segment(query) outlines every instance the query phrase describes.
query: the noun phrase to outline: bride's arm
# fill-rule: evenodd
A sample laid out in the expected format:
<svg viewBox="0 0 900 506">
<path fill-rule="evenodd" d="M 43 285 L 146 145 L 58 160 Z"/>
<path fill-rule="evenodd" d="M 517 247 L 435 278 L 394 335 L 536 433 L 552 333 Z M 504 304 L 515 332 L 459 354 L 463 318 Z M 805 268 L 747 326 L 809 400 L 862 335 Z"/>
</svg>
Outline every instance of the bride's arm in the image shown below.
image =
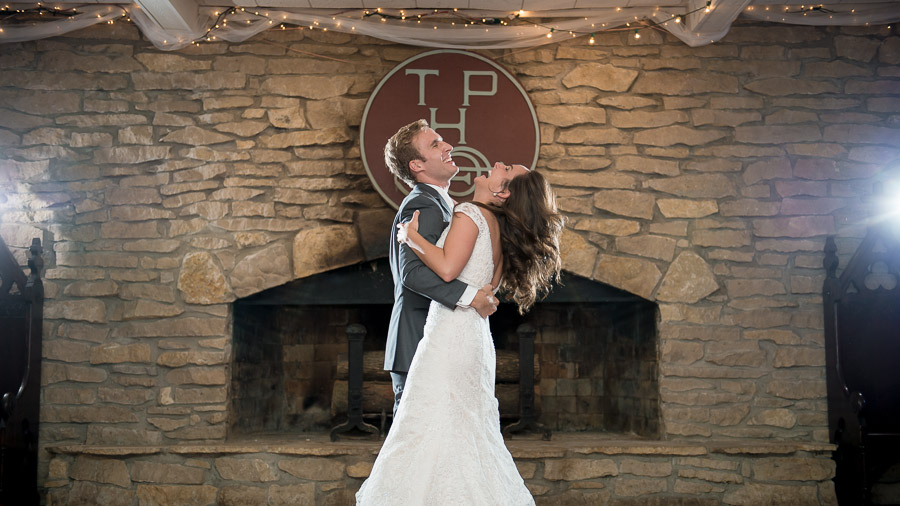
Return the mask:
<svg viewBox="0 0 900 506">
<path fill-rule="evenodd" d="M 444 281 L 451 281 L 459 275 L 471 256 L 478 233 L 477 225 L 471 218 L 462 213 L 455 213 L 449 232 L 442 249 L 424 239 L 418 232 L 418 210 L 410 222 L 398 224 L 398 241 L 407 244 L 423 262 Z"/>
</svg>

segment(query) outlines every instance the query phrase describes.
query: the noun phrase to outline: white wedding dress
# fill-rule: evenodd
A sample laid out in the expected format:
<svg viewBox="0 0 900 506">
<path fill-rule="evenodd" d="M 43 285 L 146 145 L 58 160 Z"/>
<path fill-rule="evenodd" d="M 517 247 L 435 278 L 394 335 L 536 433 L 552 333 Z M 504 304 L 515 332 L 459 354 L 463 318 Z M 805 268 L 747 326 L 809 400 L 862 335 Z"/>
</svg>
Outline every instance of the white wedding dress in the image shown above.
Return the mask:
<svg viewBox="0 0 900 506">
<path fill-rule="evenodd" d="M 470 308 L 449 309 L 439 303 L 431 302 L 423 337 L 414 356 L 395 419 L 369 476 L 356 494 L 357 506 L 518 506 L 535 504 L 502 438 L 499 421 L 498 403 L 494 395 L 496 359 L 488 322 Z M 489 283 L 493 276 L 492 244 L 487 223 L 479 208 L 472 203 L 462 203 L 454 209 L 472 218 L 478 227 L 478 234 L 472 255 L 458 278 L 472 286 L 481 287 Z M 447 227 L 437 244 L 442 247 L 448 231 Z"/>
</svg>

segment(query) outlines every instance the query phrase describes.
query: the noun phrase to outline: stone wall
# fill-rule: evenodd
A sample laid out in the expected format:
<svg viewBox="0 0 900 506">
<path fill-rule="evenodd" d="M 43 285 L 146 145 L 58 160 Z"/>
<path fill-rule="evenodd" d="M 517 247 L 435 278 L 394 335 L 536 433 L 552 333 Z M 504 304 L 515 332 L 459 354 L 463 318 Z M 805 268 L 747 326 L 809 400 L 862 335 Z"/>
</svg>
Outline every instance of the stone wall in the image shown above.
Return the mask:
<svg viewBox="0 0 900 506">
<path fill-rule="evenodd" d="M 173 445 L 226 438 L 232 301 L 300 277 L 382 256 L 391 211 L 371 187 L 359 158 L 358 128 L 367 96 L 393 65 L 422 50 L 333 32 L 270 31 L 242 44 L 213 43 L 170 54 L 153 49 L 128 22 L 94 27 L 67 37 L 0 46 L 0 233 L 22 259 L 32 236 L 44 239 L 47 263 L 41 436 L 43 448 L 65 445 Z M 552 181 L 569 221 L 564 240 L 564 269 L 658 302 L 661 433 L 665 441 L 760 441 L 827 442 L 821 293 L 824 237 L 835 234 L 844 261 L 864 234 L 872 186 L 900 156 L 900 37 L 887 28 L 825 28 L 738 23 L 719 43 L 694 49 L 654 31 L 636 41 L 623 32 L 597 34 L 594 47 L 579 38 L 530 50 L 488 52 L 518 77 L 536 105 L 543 140 L 538 168 Z M 47 451 L 42 455 L 42 482 L 69 490 L 69 481 L 57 479 Z M 66 476 L 92 481 L 74 470 Z"/>
</svg>

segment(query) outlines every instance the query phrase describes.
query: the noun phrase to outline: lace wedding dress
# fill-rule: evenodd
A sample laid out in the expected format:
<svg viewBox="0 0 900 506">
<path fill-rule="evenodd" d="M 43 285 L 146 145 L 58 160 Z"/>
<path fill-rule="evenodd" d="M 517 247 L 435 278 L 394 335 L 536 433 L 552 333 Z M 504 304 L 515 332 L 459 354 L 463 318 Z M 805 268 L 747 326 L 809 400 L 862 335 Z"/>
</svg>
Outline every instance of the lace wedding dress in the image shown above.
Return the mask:
<svg viewBox="0 0 900 506">
<path fill-rule="evenodd" d="M 494 395 L 496 358 L 488 322 L 470 308 L 449 309 L 439 303 L 431 302 L 423 337 L 414 356 L 397 414 L 368 479 L 362 485 L 356 496 L 357 506 L 511 506 L 534 505 L 534 500 L 526 487 L 502 438 L 499 422 L 498 403 Z M 492 246 L 487 222 L 476 205 L 464 202 L 454 209 L 472 218 L 479 228 L 473 253 L 458 278 L 472 286 L 481 287 L 491 282 L 493 271 Z M 448 231 L 447 227 L 437 244 L 442 247 Z"/>
</svg>

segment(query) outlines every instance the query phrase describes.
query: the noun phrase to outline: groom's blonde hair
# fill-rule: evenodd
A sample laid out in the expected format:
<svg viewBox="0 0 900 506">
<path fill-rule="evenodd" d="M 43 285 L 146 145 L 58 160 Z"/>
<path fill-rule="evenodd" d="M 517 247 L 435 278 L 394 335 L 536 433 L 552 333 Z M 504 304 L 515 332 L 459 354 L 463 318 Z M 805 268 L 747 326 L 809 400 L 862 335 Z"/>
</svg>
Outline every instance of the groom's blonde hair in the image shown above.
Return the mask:
<svg viewBox="0 0 900 506">
<path fill-rule="evenodd" d="M 428 122 L 422 118 L 399 129 L 387 142 L 384 149 L 384 155 L 385 163 L 389 171 L 411 187 L 416 183 L 415 175 L 409 167 L 410 162 L 414 160 L 422 160 L 422 157 L 413 143 L 415 136 L 430 127 Z"/>
</svg>

